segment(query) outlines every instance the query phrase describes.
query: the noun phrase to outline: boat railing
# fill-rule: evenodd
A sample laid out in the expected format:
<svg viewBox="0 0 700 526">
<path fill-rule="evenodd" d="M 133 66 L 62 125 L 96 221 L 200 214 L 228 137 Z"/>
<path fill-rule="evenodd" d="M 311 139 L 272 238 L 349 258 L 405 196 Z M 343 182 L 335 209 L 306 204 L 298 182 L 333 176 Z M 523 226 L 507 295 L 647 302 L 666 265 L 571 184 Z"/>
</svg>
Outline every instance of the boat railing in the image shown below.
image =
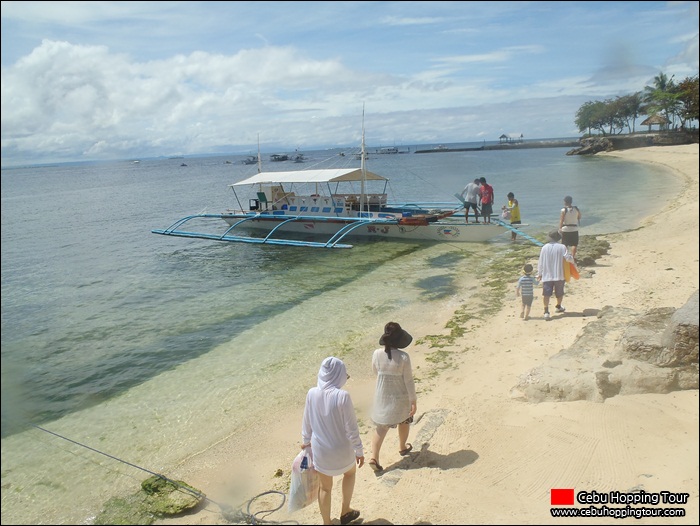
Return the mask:
<svg viewBox="0 0 700 526">
<path fill-rule="evenodd" d="M 349 210 L 360 210 L 360 206 L 377 209 L 380 207 L 385 206 L 387 202 L 387 194 L 365 194 L 364 197 L 360 194 L 333 194 L 333 199 L 338 203 L 344 203 L 337 206 L 344 206 Z"/>
</svg>

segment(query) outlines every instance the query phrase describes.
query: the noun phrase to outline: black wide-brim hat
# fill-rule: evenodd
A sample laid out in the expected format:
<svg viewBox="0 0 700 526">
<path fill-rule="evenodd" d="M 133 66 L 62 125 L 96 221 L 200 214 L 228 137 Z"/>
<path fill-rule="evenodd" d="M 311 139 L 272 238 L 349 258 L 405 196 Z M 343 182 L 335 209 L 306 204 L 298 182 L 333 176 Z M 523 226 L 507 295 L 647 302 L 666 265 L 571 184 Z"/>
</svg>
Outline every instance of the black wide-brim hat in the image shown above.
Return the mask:
<svg viewBox="0 0 700 526">
<path fill-rule="evenodd" d="M 379 343 L 381 345 L 389 345 L 397 348 L 402 349 L 408 346 L 412 341 L 412 336 L 408 332 L 403 329 L 401 329 L 398 335 L 392 334 L 394 341 L 390 342 L 385 342 L 385 334 L 380 338 Z"/>
</svg>

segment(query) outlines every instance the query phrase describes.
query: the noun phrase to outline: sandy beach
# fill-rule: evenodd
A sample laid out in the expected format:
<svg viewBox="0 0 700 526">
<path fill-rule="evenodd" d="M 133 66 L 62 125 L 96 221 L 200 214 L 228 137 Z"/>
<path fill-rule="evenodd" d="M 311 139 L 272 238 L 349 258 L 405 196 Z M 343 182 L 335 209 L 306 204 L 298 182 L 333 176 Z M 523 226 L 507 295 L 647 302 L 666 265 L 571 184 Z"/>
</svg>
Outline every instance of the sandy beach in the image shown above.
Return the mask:
<svg viewBox="0 0 700 526">
<path fill-rule="evenodd" d="M 611 518 L 552 518 L 549 490 L 559 488 L 601 492 L 665 491 L 689 494 L 684 517 L 623 519 L 636 524 L 698 524 L 698 390 L 614 397 L 600 403 L 586 401 L 530 403 L 519 400 L 511 393 L 520 376 L 569 346 L 584 327 L 597 317 L 573 314 L 608 306 L 633 308 L 642 311 L 658 307 L 681 307 L 698 287 L 698 144 L 679 146 L 641 148 L 602 154 L 665 167 L 677 179 L 678 195 L 662 212 L 647 218 L 636 230 L 597 237 L 610 242 L 610 252 L 598 260 L 591 275 L 569 284 L 564 302 L 568 315 L 549 322 L 542 320 L 541 287 L 537 291 L 530 321 L 519 319 L 519 300 L 515 296 L 515 278 L 505 306 L 449 346 L 454 366 L 419 383 L 418 418 L 409 435 L 415 451 L 408 457 L 399 456 L 396 431 L 389 432 L 382 449 L 382 463 L 386 472 L 378 478 L 367 465 L 358 470 L 352 507 L 361 511 L 360 524 L 613 524 L 621 521 Z M 290 466 L 298 450 L 303 402 L 295 406 L 282 408 L 268 420 L 187 460 L 170 476 L 200 489 L 211 499 L 205 508 L 182 518 L 159 520 L 157 524 L 228 524 L 218 503 L 237 508 L 258 495 L 271 490 L 286 491 Z M 414 324 L 397 319 L 415 338 L 408 351 L 418 372 L 431 349 L 419 340 L 423 335 L 443 333 L 454 311 L 434 312 Z M 371 456 L 369 410 L 374 388 L 373 377 L 355 374 L 346 386 L 356 406 L 367 462 Z M 322 524 L 317 505 L 313 504 L 291 515 L 284 508 L 262 518 L 272 522 L 295 521 L 301 524 Z M 279 506 L 280 496 L 271 494 L 256 500 L 252 512 Z M 336 478 L 332 507 L 334 522 L 339 525 L 340 479 Z M 552 203 L 556 214 L 561 203 Z M 367 370 L 372 349 L 368 349 Z"/>
</svg>

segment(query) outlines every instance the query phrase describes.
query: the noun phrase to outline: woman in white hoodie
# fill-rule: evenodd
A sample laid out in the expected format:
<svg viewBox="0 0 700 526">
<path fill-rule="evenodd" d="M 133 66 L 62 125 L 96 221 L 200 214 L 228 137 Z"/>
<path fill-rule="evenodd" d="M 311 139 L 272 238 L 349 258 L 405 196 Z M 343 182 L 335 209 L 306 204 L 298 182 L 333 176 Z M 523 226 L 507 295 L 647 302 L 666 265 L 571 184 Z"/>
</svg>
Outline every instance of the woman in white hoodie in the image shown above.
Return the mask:
<svg viewBox="0 0 700 526">
<path fill-rule="evenodd" d="M 341 524 L 346 525 L 360 517 L 360 512 L 350 508 L 350 502 L 353 494 L 357 467 L 362 467 L 364 463 L 364 454 L 353 404 L 349 393 L 341 388 L 349 379 L 344 362 L 336 357 L 328 357 L 323 361 L 318 374 L 317 386 L 310 389 L 307 394 L 302 426 L 302 448 L 311 447 L 314 467 L 318 473 L 320 485 L 318 499 L 319 507 L 324 525 L 332 524 L 331 515 L 331 495 L 334 476 L 343 475 L 342 488 Z"/>
</svg>

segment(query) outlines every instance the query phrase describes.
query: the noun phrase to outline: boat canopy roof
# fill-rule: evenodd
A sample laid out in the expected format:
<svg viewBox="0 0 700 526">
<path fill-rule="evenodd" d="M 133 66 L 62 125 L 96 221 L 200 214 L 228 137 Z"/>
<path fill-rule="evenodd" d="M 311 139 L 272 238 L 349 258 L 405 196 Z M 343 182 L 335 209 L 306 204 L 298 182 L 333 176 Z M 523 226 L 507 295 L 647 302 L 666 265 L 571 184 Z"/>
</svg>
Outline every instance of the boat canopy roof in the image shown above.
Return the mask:
<svg viewBox="0 0 700 526">
<path fill-rule="evenodd" d="M 249 178 L 230 185 L 228 186 L 239 186 L 257 184 L 307 183 L 343 182 L 350 181 L 375 180 L 387 181 L 388 179 L 384 177 L 368 171 L 364 172 L 359 168 L 347 168 L 345 169 L 329 169 L 265 172 L 259 173 Z"/>
</svg>

